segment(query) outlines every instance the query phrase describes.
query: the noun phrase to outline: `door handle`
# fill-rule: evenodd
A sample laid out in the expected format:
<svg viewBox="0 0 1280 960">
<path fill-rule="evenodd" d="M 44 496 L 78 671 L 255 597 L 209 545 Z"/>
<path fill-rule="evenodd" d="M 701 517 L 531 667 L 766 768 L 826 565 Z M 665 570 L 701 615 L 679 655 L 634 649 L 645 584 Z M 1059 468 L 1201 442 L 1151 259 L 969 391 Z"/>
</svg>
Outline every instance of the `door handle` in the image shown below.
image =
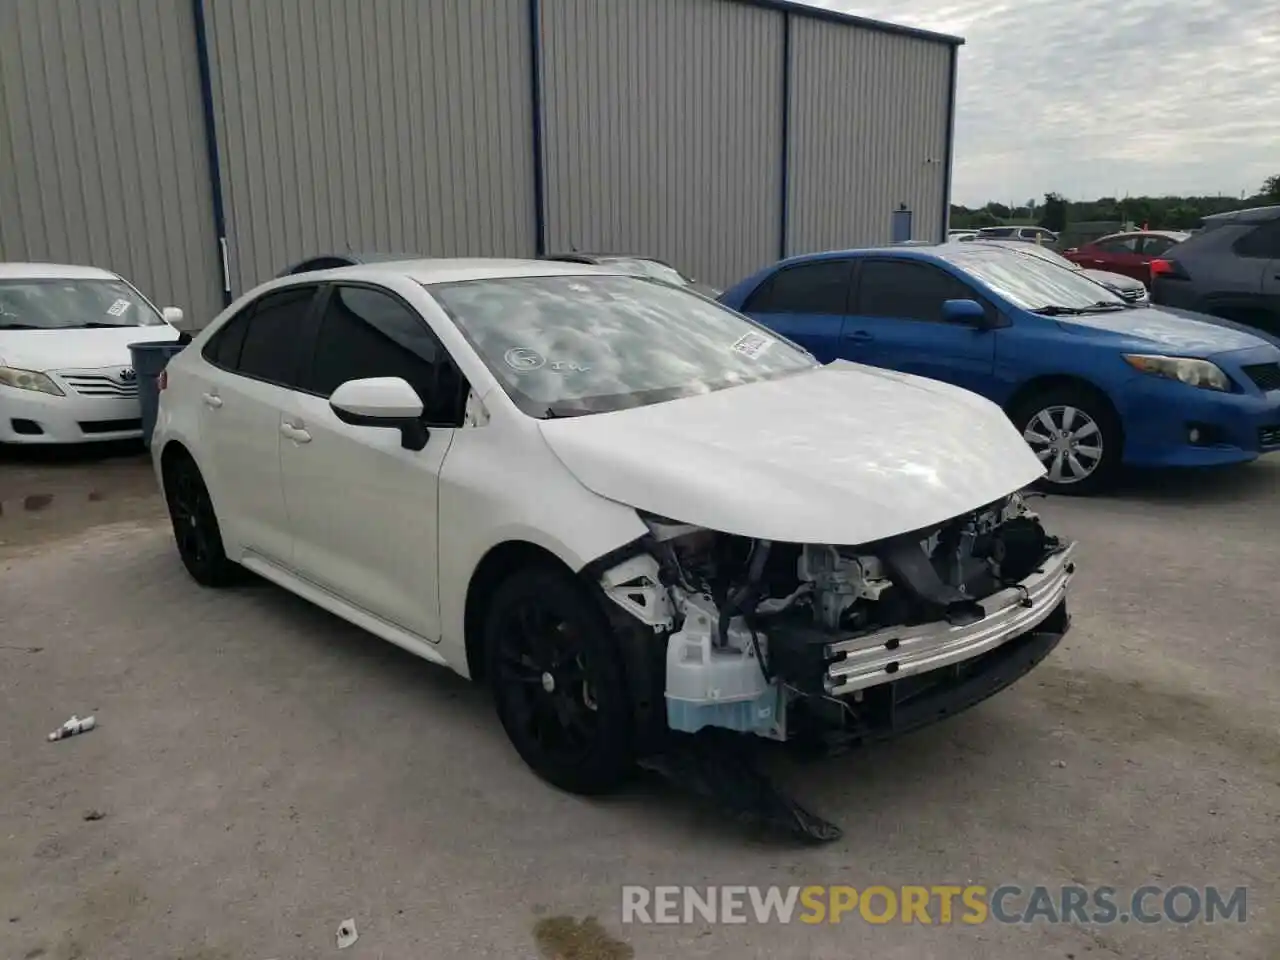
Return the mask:
<svg viewBox="0 0 1280 960">
<path fill-rule="evenodd" d="M 846 334 L 845 339 L 851 340 L 857 342 L 868 342 L 874 339 L 872 335 L 865 331 L 860 330 Z"/>
<path fill-rule="evenodd" d="M 296 426 L 287 422 L 281 424 L 280 430 L 283 435 L 294 442 L 300 444 L 310 442 L 312 436 L 304 429 Z"/>
<path fill-rule="evenodd" d="M 221 407 L 223 403 L 222 399 L 215 394 L 207 393 L 202 394 L 202 399 L 206 406 L 216 409 Z"/>
</svg>

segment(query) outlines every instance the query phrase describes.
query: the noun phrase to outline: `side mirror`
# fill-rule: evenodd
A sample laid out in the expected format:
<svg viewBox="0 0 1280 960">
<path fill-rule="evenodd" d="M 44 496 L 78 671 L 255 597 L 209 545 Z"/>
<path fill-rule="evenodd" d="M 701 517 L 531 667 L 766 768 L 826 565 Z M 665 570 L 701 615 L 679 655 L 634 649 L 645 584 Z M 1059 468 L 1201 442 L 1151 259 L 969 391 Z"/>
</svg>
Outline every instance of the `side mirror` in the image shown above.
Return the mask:
<svg viewBox="0 0 1280 960">
<path fill-rule="evenodd" d="M 942 318 L 945 322 L 969 325 L 978 329 L 989 329 L 992 325 L 988 320 L 985 309 L 979 302 L 969 299 L 953 299 L 944 301 L 942 309 Z"/>
<path fill-rule="evenodd" d="M 421 398 L 408 382 L 398 377 L 380 377 L 353 380 L 342 383 L 330 397 L 330 406 L 336 416 L 343 422 L 355 426 L 399 429 L 401 436 L 401 445 L 408 450 L 419 451 L 425 448 L 430 434 L 421 419 L 424 407 Z"/>
<path fill-rule="evenodd" d="M 187 320 L 182 309 L 174 306 L 169 306 L 162 309 L 161 313 L 163 321 L 170 326 L 185 334 L 193 334 L 198 332 L 194 325 L 193 321 Z"/>
</svg>

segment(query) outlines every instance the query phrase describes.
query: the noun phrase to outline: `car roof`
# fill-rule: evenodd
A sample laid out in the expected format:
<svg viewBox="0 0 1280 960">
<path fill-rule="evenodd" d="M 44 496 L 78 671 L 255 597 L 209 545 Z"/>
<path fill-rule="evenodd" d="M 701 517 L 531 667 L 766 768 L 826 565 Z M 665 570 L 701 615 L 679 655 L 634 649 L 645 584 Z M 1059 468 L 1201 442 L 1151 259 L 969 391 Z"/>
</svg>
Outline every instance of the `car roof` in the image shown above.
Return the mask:
<svg viewBox="0 0 1280 960">
<path fill-rule="evenodd" d="M 384 261 L 322 271 L 325 277 L 337 279 L 380 279 L 389 274 L 402 276 L 423 284 L 432 284 L 487 279 L 558 276 L 607 275 L 623 276 L 624 272 L 603 266 L 538 259 L 462 258 L 409 259 L 408 260 Z"/>
<path fill-rule="evenodd" d="M 1268 222 L 1274 219 L 1280 218 L 1280 205 L 1271 205 L 1209 215 L 1202 219 L 1207 222 L 1219 223 L 1236 220 L 1249 223 Z"/>
<path fill-rule="evenodd" d="M 1131 230 L 1129 231 L 1119 231 L 1102 236 L 1091 242 L 1096 243 L 1121 237 L 1135 237 L 1156 236 L 1174 240 L 1185 240 L 1189 235 L 1187 231 L 1165 230 Z"/>
<path fill-rule="evenodd" d="M 882 256 L 900 259 L 915 259 L 929 261 L 944 261 L 955 264 L 951 254 L 958 254 L 962 260 L 971 261 L 978 258 L 1025 257 L 1026 253 L 1013 244 L 950 241 L 945 243 L 917 244 L 902 244 L 817 252 L 793 256 L 766 269 L 769 274 L 783 267 L 815 262 L 828 259 L 861 258 L 872 256 Z"/>
<path fill-rule="evenodd" d="M 89 266 L 49 263 L 0 262 L 0 279 L 120 279 L 117 274 L 101 268 Z"/>
</svg>

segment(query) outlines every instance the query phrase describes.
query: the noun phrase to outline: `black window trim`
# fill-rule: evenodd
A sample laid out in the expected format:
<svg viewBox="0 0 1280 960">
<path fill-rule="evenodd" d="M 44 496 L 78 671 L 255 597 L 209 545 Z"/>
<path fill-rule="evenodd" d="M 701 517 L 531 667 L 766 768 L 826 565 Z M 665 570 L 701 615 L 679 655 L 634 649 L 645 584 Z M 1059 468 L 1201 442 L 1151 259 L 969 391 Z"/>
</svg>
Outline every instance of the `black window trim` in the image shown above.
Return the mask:
<svg viewBox="0 0 1280 960">
<path fill-rule="evenodd" d="M 452 367 L 460 382 L 456 423 L 435 422 L 427 419 L 432 398 L 422 398 L 424 410 L 421 423 L 428 428 L 457 429 L 462 427 L 465 416 L 466 397 L 471 387 L 468 378 L 437 333 L 421 312 L 396 291 L 375 282 L 353 279 L 344 279 L 339 281 L 327 281 L 320 284 L 321 290 L 311 320 L 311 329 L 299 382 L 309 382 L 313 370 L 320 331 L 325 311 L 336 289 L 341 287 L 371 290 L 390 297 L 417 319 L 437 345 L 444 363 Z M 329 397 L 300 385 L 293 388 L 296 392 L 327 401 Z"/>
<path fill-rule="evenodd" d="M 904 263 L 918 265 L 941 273 L 951 280 L 969 289 L 972 298 L 983 307 L 992 323 L 990 329 L 1012 326 L 1011 322 L 997 304 L 977 288 L 972 280 L 959 276 L 937 263 L 922 259 L 876 255 L 856 258 L 854 274 L 850 290 L 849 315 L 853 316 L 896 321 L 928 323 L 954 327 L 959 325 L 942 319 L 932 320 L 913 317 L 889 316 L 860 313 L 862 270 L 867 263 Z"/>
<path fill-rule="evenodd" d="M 212 360 L 208 352 L 229 327 L 243 317 L 251 325 L 261 303 L 274 295 L 298 289 L 313 288 L 311 300 L 304 313 L 300 334 L 302 345 L 291 373 L 294 380 L 299 381 L 301 377 L 303 355 L 309 358 L 314 347 L 318 316 L 317 305 L 324 285 L 313 281 L 285 284 L 265 291 L 228 319 L 214 332 L 201 350 L 201 355 L 205 362 L 226 373 L 295 392 L 300 389 L 297 383 L 290 384 L 246 373 L 238 367 L 243 351 L 244 339 L 234 369 Z"/>
<path fill-rule="evenodd" d="M 849 316 L 853 302 L 856 258 L 851 256 L 836 256 L 832 257 L 819 257 L 785 265 L 774 270 L 744 298 L 740 313 L 749 314 L 752 301 L 770 295 L 778 277 L 789 271 L 812 267 L 816 265 L 832 263 L 842 264 L 846 270 L 844 304 L 843 314 L 805 314 L 815 316 Z M 787 313 L 795 311 L 783 311 Z"/>
</svg>

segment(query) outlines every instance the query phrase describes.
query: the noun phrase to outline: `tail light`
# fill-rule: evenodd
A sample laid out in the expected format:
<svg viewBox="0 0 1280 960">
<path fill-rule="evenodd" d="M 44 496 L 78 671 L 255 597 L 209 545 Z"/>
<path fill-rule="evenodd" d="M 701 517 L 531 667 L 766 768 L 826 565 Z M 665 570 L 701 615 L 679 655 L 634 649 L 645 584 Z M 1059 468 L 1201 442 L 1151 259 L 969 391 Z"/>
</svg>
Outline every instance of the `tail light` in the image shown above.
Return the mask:
<svg viewBox="0 0 1280 960">
<path fill-rule="evenodd" d="M 161 371 L 158 377 L 158 388 L 160 392 L 167 388 L 167 369 Z"/>
<path fill-rule="evenodd" d="M 1190 278 L 1179 262 L 1171 259 L 1153 259 L 1149 265 L 1151 280 L 1162 277 L 1168 279 L 1186 280 Z"/>
</svg>

